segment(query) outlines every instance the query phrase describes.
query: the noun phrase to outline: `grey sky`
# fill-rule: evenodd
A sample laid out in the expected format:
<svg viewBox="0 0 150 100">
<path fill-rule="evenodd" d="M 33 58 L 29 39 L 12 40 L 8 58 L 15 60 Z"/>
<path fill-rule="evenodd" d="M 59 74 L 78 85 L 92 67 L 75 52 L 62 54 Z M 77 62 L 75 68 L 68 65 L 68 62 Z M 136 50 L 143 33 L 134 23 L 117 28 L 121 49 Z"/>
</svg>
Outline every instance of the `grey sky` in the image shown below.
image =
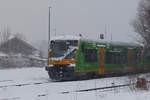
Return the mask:
<svg viewBox="0 0 150 100">
<path fill-rule="evenodd" d="M 99 33 L 103 33 L 106 25 L 107 27 L 107 38 L 110 38 L 110 34 L 112 34 L 114 40 L 132 41 L 131 35 L 134 33 L 132 28 L 130 24 L 131 20 L 134 19 L 136 12 L 137 5 L 139 0 L 0 0 L 0 27 L 1 31 L 7 24 L 13 33 L 14 33 L 18 32 L 24 34 L 28 40 L 33 41 L 42 40 L 46 40 L 47 38 L 48 26 L 48 7 L 52 5 L 52 16 L 51 21 L 52 19 L 51 26 L 52 24 L 51 32 L 53 36 L 54 34 L 54 29 L 56 28 L 57 33 L 72 34 L 77 34 L 81 33 L 88 37 L 97 38 Z"/>
</svg>

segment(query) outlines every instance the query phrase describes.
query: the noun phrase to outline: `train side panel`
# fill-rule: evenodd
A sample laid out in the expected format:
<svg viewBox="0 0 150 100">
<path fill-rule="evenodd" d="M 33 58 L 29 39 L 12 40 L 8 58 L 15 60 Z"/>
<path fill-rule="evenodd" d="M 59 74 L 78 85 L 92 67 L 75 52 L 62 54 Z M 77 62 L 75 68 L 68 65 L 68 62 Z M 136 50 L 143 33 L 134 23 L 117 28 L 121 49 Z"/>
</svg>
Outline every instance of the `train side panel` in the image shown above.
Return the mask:
<svg viewBox="0 0 150 100">
<path fill-rule="evenodd" d="M 142 58 L 140 60 L 141 56 L 138 58 L 137 56 L 139 52 L 140 54 L 140 49 L 137 47 L 125 46 L 117 45 L 113 45 L 109 44 L 109 46 L 105 43 L 94 42 L 84 41 L 80 41 L 79 46 L 77 52 L 76 63 L 75 72 L 83 72 L 87 73 L 92 72 L 98 73 L 99 69 L 99 63 L 100 61 L 98 59 L 98 49 L 100 45 L 103 45 L 104 47 L 104 74 L 113 73 L 122 73 L 131 72 L 136 70 L 140 68 L 142 69 L 143 67 L 140 66 Z"/>
</svg>

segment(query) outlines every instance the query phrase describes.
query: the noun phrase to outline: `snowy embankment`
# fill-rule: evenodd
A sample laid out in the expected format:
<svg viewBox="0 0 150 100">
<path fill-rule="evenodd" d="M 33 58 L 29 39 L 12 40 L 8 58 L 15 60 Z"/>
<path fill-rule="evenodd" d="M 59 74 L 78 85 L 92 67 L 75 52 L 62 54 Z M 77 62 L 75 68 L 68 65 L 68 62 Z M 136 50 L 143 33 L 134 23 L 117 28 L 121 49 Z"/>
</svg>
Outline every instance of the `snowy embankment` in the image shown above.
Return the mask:
<svg viewBox="0 0 150 100">
<path fill-rule="evenodd" d="M 47 72 L 43 69 L 45 68 L 22 68 L 20 69 L 19 69 L 0 70 L 0 100 L 61 100 L 111 100 L 121 100 L 119 99 L 126 100 L 149 100 L 150 98 L 150 91 L 142 90 L 136 90 L 133 86 L 129 86 L 117 88 L 113 88 L 102 90 L 98 90 L 82 92 L 77 92 L 75 91 L 86 89 L 96 88 L 103 87 L 118 85 L 127 84 L 136 82 L 135 77 L 130 77 L 130 78 L 126 76 L 124 77 L 116 77 L 110 78 L 96 79 L 79 81 L 59 82 L 52 82 L 48 77 Z M 146 76 L 149 74 L 146 74 L 142 76 Z"/>
</svg>

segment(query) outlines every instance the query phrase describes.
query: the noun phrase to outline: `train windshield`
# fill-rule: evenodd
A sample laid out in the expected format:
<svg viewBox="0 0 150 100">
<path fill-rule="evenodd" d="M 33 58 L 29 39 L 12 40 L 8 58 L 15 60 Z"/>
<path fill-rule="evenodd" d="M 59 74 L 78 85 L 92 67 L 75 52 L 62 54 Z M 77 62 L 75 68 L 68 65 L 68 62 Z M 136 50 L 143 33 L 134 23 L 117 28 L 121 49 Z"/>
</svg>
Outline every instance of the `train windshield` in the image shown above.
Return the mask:
<svg viewBox="0 0 150 100">
<path fill-rule="evenodd" d="M 50 47 L 51 53 L 50 54 L 51 58 L 61 58 L 59 57 L 68 58 L 73 58 L 75 54 L 75 49 L 77 46 L 78 41 L 76 40 L 54 40 L 56 41 L 51 41 Z"/>
</svg>

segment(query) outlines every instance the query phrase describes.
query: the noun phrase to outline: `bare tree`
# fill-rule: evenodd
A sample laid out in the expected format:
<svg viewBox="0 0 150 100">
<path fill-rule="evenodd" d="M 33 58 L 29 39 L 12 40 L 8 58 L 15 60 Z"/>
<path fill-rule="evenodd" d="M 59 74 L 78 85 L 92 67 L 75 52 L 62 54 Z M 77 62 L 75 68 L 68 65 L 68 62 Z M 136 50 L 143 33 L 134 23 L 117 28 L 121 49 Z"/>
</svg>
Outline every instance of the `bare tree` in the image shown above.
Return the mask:
<svg viewBox="0 0 150 100">
<path fill-rule="evenodd" d="M 11 35 L 10 29 L 7 27 L 6 26 L 2 32 L 1 31 L 0 38 L 1 36 L 0 41 L 0 45 L 1 45 L 9 40 Z M 8 49 L 5 51 L 9 51 L 9 42 L 8 45 L 7 44 L 4 48 Z"/>
<path fill-rule="evenodd" d="M 135 32 L 136 32 L 140 35 L 142 39 L 141 41 L 145 46 L 145 47 L 149 52 L 150 50 L 150 0 L 141 0 L 139 3 L 137 16 L 135 20 L 134 20 L 132 24 L 135 30 Z M 150 55 L 150 52 L 149 53 Z"/>
<path fill-rule="evenodd" d="M 0 34 L 0 38 L 1 36 L 0 40 L 1 44 L 9 40 L 9 39 L 11 35 L 10 29 L 7 27 L 5 28 L 4 29 Z"/>
</svg>

